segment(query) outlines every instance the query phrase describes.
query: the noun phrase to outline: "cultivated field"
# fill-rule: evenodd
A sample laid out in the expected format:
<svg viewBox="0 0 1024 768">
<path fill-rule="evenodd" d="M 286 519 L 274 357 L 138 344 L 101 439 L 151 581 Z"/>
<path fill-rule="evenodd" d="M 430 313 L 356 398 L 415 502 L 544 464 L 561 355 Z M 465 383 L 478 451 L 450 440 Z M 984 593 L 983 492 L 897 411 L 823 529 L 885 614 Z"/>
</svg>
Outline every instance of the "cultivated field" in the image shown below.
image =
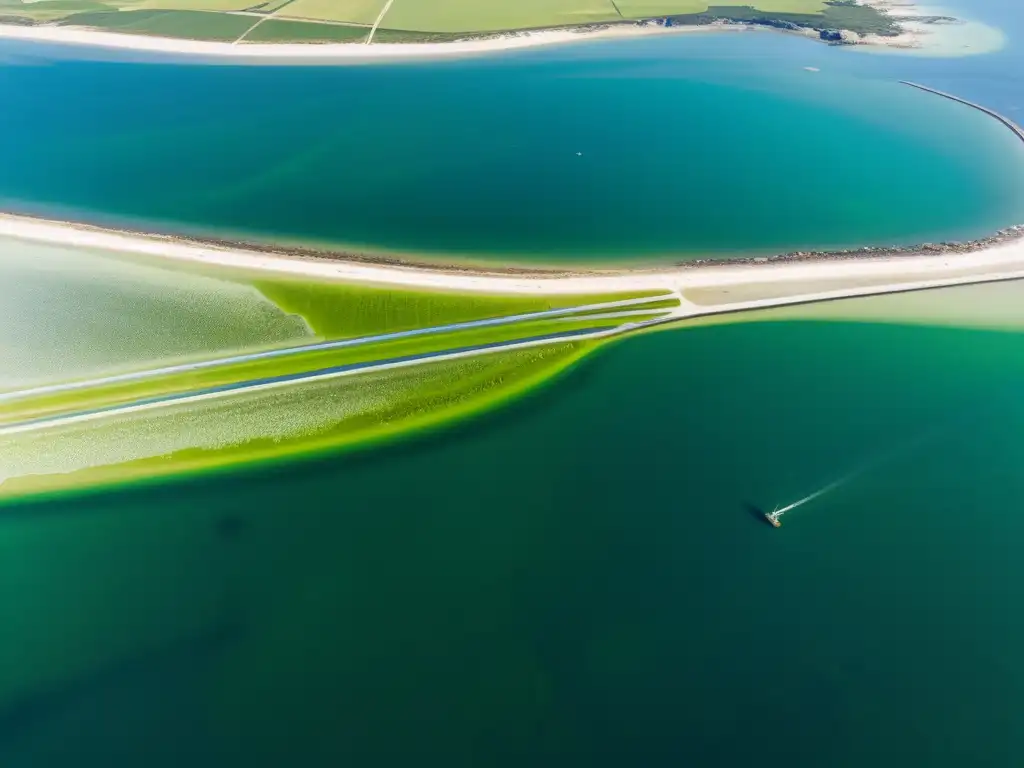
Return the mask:
<svg viewBox="0 0 1024 768">
<path fill-rule="evenodd" d="M 495 31 L 544 27 L 555 27 L 611 21 L 621 19 L 611 0 L 524 0 L 493 2 L 481 2 L 473 0 L 395 0 L 381 24 L 389 29 L 441 32 Z"/>
<path fill-rule="evenodd" d="M 277 16 L 310 20 L 344 22 L 356 24 L 372 25 L 385 6 L 386 0 L 294 0 L 279 6 Z"/>
<path fill-rule="evenodd" d="M 11 0 L 0 0 L 0 20 L 6 23 L 71 25 L 116 31 L 193 39 L 239 42 L 366 42 L 371 29 L 377 29 L 373 42 L 413 42 L 512 31 L 633 22 L 671 17 L 678 24 L 699 24 L 722 18 L 749 21 L 786 21 L 819 28 L 834 26 L 875 31 L 888 23 L 876 10 L 851 5 L 850 0 L 675 0 L 391 0 L 245 0 Z"/>
</svg>

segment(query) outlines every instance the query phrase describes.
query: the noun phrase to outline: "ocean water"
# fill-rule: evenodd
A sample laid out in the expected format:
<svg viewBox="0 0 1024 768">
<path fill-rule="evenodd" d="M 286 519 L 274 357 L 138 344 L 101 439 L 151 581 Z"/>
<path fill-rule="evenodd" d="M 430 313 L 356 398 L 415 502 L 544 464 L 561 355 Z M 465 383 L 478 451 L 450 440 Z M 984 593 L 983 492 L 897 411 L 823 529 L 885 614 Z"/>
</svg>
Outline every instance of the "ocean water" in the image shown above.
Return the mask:
<svg viewBox="0 0 1024 768">
<path fill-rule="evenodd" d="M 0 639 L 0 762 L 9 767 L 188 765 L 581 765 L 1016 765 L 1024 755 L 1016 705 L 1023 693 L 1020 541 L 1024 413 L 1019 396 L 1024 356 L 1020 333 L 806 321 L 740 324 L 658 333 L 617 344 L 534 396 L 487 418 L 387 450 L 217 478 L 4 508 L 0 521 L 0 591 L 5 630 Z M 784 517 L 781 531 L 763 524 L 758 511 L 797 500 L 845 476 L 847 482 Z"/>
<path fill-rule="evenodd" d="M 0 760 L 4 768 L 51 768 L 467 765 L 614 766 L 1013 766 L 1024 761 L 1018 713 L 1024 687 L 1020 500 L 1024 494 L 1021 385 L 1024 369 L 1019 292 L 1002 285 L 804 308 L 799 321 L 745 322 L 661 332 L 622 341 L 508 409 L 388 449 L 204 478 L 4 505 L 0 514 Z M 171 211 L 211 210 L 176 188 L 180 176 L 230 167 L 182 149 L 216 125 L 218 99 L 181 98 L 179 75 L 202 84 L 248 71 L 131 66 L 100 60 L 81 68 L 66 63 L 4 70 L 0 88 L 18 109 L 0 113 L 0 127 L 25 143 L 5 147 L 0 187 L 18 180 L 20 204 L 149 221 L 156 211 L 117 209 L 143 179 Z M 992 56 L 944 61 L 894 56 L 862 56 L 766 34 L 747 53 L 717 39 L 517 54 L 527 69 L 592 56 L 615 68 L 614 50 L 657 80 L 689 56 L 747 70 L 806 66 L 886 94 L 900 76 L 961 93 L 1011 115 L 1024 77 L 1017 41 Z M 20 279 L 0 286 L 0 303 L 19 307 L 21 326 L 49 355 L 68 339 L 30 323 L 34 302 L 21 299 Z M 304 147 L 292 116 L 268 105 L 263 121 L 268 157 L 289 143 Z M 121 137 L 152 129 L 148 140 L 103 143 L 111 124 L 93 106 L 122 99 Z M 807 496 L 841 479 L 840 486 L 787 514 L 777 532 L 758 513 Z M 57 153 L 33 176 L 30 128 Z M 305 199 L 284 168 L 280 198 L 289 211 Z M 137 91 L 76 92 L 58 73 L 83 86 L 140 84 Z M 841 112 L 846 91 L 823 89 L 814 102 Z M 287 234 L 279 219 L 253 217 L 270 237 Z M 236 106 L 257 95 L 256 78 L 229 99 Z M 979 306 L 995 330 L 965 329 Z M 247 325 L 238 311 L 219 338 L 231 339 Z M 74 128 L 93 155 L 64 149 Z M 131 160 L 166 174 L 159 179 L 131 172 Z M 56 199 L 24 197 L 26 179 Z M 63 266 L 50 275 L 53 295 L 61 295 Z M 940 155 L 948 144 L 941 126 L 931 136 Z M 169 227 L 207 226 L 213 220 L 167 221 Z M 170 312 L 165 328 L 186 327 Z M 237 137 L 233 114 L 223 130 Z"/>
<path fill-rule="evenodd" d="M 24 56 L 0 78 L 0 163 L 0 208 L 168 231 L 322 245 L 433 260 L 565 263 L 638 263 L 795 250 L 969 239 L 1024 220 L 1024 143 L 983 113 L 901 85 L 896 80 L 922 74 L 920 61 L 856 55 L 785 35 L 722 33 L 594 43 L 455 61 L 330 67 L 184 65 L 167 59 L 79 60 L 51 49 L 7 42 L 0 49 Z"/>
</svg>

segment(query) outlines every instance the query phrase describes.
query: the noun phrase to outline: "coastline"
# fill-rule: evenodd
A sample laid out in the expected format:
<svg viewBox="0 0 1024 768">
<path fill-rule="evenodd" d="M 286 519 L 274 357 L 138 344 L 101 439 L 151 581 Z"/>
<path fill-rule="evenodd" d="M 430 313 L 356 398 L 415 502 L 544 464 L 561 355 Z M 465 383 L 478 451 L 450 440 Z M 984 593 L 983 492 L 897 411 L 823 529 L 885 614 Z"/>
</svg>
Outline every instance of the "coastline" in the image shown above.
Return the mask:
<svg viewBox="0 0 1024 768">
<path fill-rule="evenodd" d="M 874 9 L 890 18 L 901 30 L 899 36 L 889 37 L 874 35 L 859 36 L 856 42 L 862 45 L 861 50 L 880 52 L 956 57 L 990 53 L 1000 50 L 1007 42 L 1002 30 L 959 16 L 952 16 L 943 9 L 919 4 L 913 0 L 856 0 L 858 4 Z"/>
<path fill-rule="evenodd" d="M 64 247 L 91 249 L 242 271 L 271 272 L 300 278 L 420 289 L 507 294 L 576 294 L 659 289 L 676 290 L 747 284 L 812 284 L 846 281 L 859 292 L 865 280 L 891 281 L 874 286 L 870 293 L 887 292 L 881 288 L 926 282 L 939 286 L 1024 277 L 1024 225 L 1015 226 L 974 242 L 929 244 L 900 248 L 869 247 L 833 252 L 800 251 L 773 257 L 726 260 L 698 260 L 665 268 L 597 270 L 585 271 L 451 268 L 354 260 L 323 252 L 282 251 L 236 243 L 191 240 L 178 237 L 151 235 L 0 213 L 0 237 Z"/>
<path fill-rule="evenodd" d="M 142 481 L 188 472 L 209 471 L 331 450 L 358 450 L 448 424 L 490 409 L 534 389 L 575 364 L 598 345 L 637 333 L 651 332 L 685 322 L 701 323 L 729 318 L 741 319 L 750 311 L 834 302 L 840 315 L 846 299 L 914 292 L 962 285 L 1003 282 L 1015 292 L 1024 284 L 1024 224 L 972 243 L 926 245 L 913 249 L 865 249 L 832 253 L 803 252 L 728 263 L 706 261 L 657 270 L 580 273 L 473 271 L 369 263 L 255 250 L 0 214 L 0 239 L 138 255 L 152 263 L 208 265 L 251 274 L 258 270 L 308 279 L 439 291 L 550 295 L 624 293 L 660 289 L 678 296 L 678 306 L 657 317 L 623 319 L 613 328 L 580 334 L 574 332 L 512 341 L 501 346 L 443 351 L 429 357 L 391 360 L 359 370 L 315 371 L 296 381 L 253 380 L 240 387 L 207 389 L 167 400 L 148 399 L 101 412 L 83 409 L 43 425 L 12 425 L 13 434 L 77 425 L 83 421 L 119 419 L 142 412 L 153 413 L 175 406 L 239 397 L 261 392 L 282 392 L 299 381 L 308 383 L 432 363 L 447 363 L 499 353 L 565 349 L 567 357 L 553 359 L 553 365 L 534 369 L 524 378 L 503 379 L 485 395 L 472 394 L 452 408 L 440 407 L 417 412 L 407 420 L 388 421 L 386 429 L 363 433 L 336 432 L 299 435 L 282 443 L 261 440 L 237 443 L 203 453 L 189 452 L 182 459 L 160 447 L 144 448 L 133 459 L 93 462 L 74 472 L 23 471 L 0 483 L 0 497 L 7 498 L 81 488 L 97 488 L 132 480 Z M 89 462 L 95 459 L 96 443 L 89 436 Z M 931 299 L 947 314 L 941 293 Z M 55 438 L 49 433 L 39 438 L 45 448 Z M 786 319 L 785 315 L 768 315 L 765 319 Z M 213 429 L 206 420 L 201 429 Z"/>
<path fill-rule="evenodd" d="M 0 40 L 6 39 L 152 53 L 217 58 L 363 62 L 393 59 L 425 59 L 479 55 L 512 50 L 595 40 L 730 31 L 749 31 L 761 28 L 748 25 L 715 24 L 700 26 L 681 26 L 665 27 L 656 25 L 618 24 L 574 28 L 516 31 L 457 41 L 413 43 L 315 43 L 305 44 L 283 43 L 239 43 L 206 41 L 102 31 L 82 27 L 0 24 Z"/>
<path fill-rule="evenodd" d="M 534 30 L 510 30 L 443 42 L 392 43 L 249 43 L 207 41 L 104 31 L 92 28 L 43 24 L 32 25 L 0 24 L 0 40 L 5 39 L 195 57 L 288 61 L 344 61 L 353 63 L 395 59 L 425 59 L 492 54 L 505 51 L 599 40 L 714 32 L 738 32 L 769 31 L 826 41 L 816 28 L 722 19 L 709 24 L 680 24 L 669 26 L 659 24 L 628 21 Z M 828 44 L 885 49 L 923 50 L 929 47 L 929 36 L 920 23 L 907 27 L 903 23 L 931 18 L 930 14 L 918 13 L 913 3 L 894 4 L 891 0 L 858 0 L 860 4 L 889 15 L 899 24 L 900 34 L 889 36 L 875 34 L 863 35 L 843 30 L 842 40 L 833 40 Z"/>
</svg>

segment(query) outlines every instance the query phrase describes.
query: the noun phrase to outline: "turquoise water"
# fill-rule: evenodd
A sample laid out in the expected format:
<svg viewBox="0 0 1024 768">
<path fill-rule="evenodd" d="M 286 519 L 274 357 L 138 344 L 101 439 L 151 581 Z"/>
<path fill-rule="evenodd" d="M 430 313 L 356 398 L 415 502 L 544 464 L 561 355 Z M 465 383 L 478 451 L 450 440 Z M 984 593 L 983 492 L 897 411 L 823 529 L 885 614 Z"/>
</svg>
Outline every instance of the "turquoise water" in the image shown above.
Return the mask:
<svg viewBox="0 0 1024 768">
<path fill-rule="evenodd" d="M 0 517 L 0 764 L 7 768 L 486 765 L 595 766 L 1010 766 L 1024 761 L 1018 702 L 1024 694 L 1021 537 L 1024 348 L 1021 333 L 807 320 L 685 329 L 622 341 L 511 408 L 387 449 L 226 475 L 3 506 Z M 994 206 L 953 222 L 941 174 L 885 181 L 924 187 L 955 234 L 1009 222 L 1015 197 L 996 193 L 1015 171 L 1007 133 L 941 101 L 916 101 L 888 81 L 908 76 L 1012 112 L 1024 78 L 1017 49 L 958 63 L 867 57 L 773 35 L 738 44 L 711 36 L 682 49 L 664 43 L 532 53 L 482 67 L 475 81 L 468 62 L 428 68 L 401 114 L 412 146 L 440 145 L 447 153 L 398 151 L 405 164 L 377 164 L 375 181 L 356 188 L 371 161 L 349 149 L 350 167 L 336 164 L 349 135 L 270 105 L 241 128 L 235 111 L 266 99 L 268 81 L 282 102 L 304 96 L 308 115 L 336 115 L 341 96 L 324 96 L 325 70 L 253 71 L 104 62 L 4 67 L 0 188 L 12 206 L 182 228 L 231 227 L 269 237 L 350 238 L 357 224 L 372 247 L 478 253 L 473 240 L 538 258 L 628 258 L 610 200 L 634 218 L 629 240 L 657 255 L 669 238 L 720 237 L 724 252 L 763 235 L 736 218 L 712 225 L 696 214 L 703 199 L 651 219 L 631 197 L 646 189 L 690 189 L 673 175 L 682 167 L 733 173 L 735 157 L 757 169 L 786 167 L 772 193 L 783 199 L 801 167 L 809 184 L 825 184 L 841 134 L 816 134 L 819 159 L 653 151 L 644 143 L 671 130 L 631 122 L 596 93 L 657 93 L 645 115 L 675 115 L 676 69 L 721 71 L 729 89 L 745 71 L 764 89 L 750 97 L 777 121 L 750 119 L 777 143 L 795 140 L 785 121 L 796 114 L 843 131 L 845 110 L 864 135 L 908 144 L 913 159 L 929 155 Z M 197 335 L 214 346 L 252 343 L 267 312 L 205 283 L 181 294 L 181 280 L 78 280 L 64 255 L 45 278 L 6 268 L 0 291 L 10 375 L 55 361 L 74 367 L 180 351 L 223 310 L 223 327 Z M 548 230 L 497 217 L 480 226 L 452 227 L 453 199 L 477 222 L 505 187 L 498 141 L 528 119 L 500 99 L 547 80 L 584 103 L 633 139 L 630 152 L 658 158 L 641 170 L 604 159 L 585 185 L 556 179 L 556 163 L 515 168 L 541 202 L 563 188 L 580 192 L 577 225 Z M 972 304 L 994 309 L 992 322 L 1019 323 L 1020 295 L 1004 286 L 870 300 L 870 314 L 969 322 Z M 914 196 L 890 197 L 880 183 L 871 196 L 853 198 L 824 234 L 842 239 L 837 223 L 863 217 L 862 235 L 895 221 L 904 235 L 935 215 Z M 565 125 L 613 133 L 573 113 L 534 127 L 527 149 L 557 136 L 576 160 Z M 450 106 L 470 96 L 492 110 L 465 125 L 425 110 L 428 94 Z M 787 515 L 779 532 L 761 522 L 757 511 L 792 502 L 851 474 L 841 486 Z M 874 183 L 875 153 L 861 152 L 832 179 Z M 269 176 L 253 175 L 251 138 L 261 130 Z M 415 192 L 421 206 L 384 215 L 376 209 Z M 393 93 L 404 70 L 387 67 L 371 75 Z M 450 148 L 460 136 L 471 154 L 451 171 Z M 921 127 L 918 108 L 958 118 Z M 780 217 L 773 232 L 816 224 Z M 371 107 L 376 97 L 354 88 L 344 95 Z M 743 193 L 772 205 L 770 195 L 748 183 Z M 613 169 L 633 185 L 605 188 Z M 818 211 L 841 201 L 813 199 Z M 860 111 L 873 98 L 886 110 Z"/>
<path fill-rule="evenodd" d="M 700 256 L 969 239 L 1024 220 L 1024 145 L 1001 125 L 976 111 L 898 84 L 902 66 L 890 63 L 882 72 L 864 56 L 836 57 L 826 46 L 772 35 L 748 36 L 721 34 L 587 45 L 460 61 L 344 67 L 186 66 L 161 62 L 69 60 L 41 49 L 3 70 L 0 124 L 0 208 L 172 231 L 346 246 L 360 252 L 398 252 L 423 258 L 567 263 L 672 261 Z"/>
<path fill-rule="evenodd" d="M 1015 704 L 1023 693 L 1020 540 L 1024 413 L 1019 396 L 1024 357 L 1020 334 L 879 325 L 805 322 L 734 325 L 655 334 L 618 344 L 519 405 L 454 430 L 387 450 L 242 475 L 7 508 L 0 519 L 4 632 L 0 641 L 0 760 L 6 766 L 267 765 L 684 765 L 905 766 L 1015 765 L 1024 753 Z M 751 509 L 794 501 L 858 468 L 860 476 L 785 517 L 782 530 L 770 530 Z"/>
</svg>

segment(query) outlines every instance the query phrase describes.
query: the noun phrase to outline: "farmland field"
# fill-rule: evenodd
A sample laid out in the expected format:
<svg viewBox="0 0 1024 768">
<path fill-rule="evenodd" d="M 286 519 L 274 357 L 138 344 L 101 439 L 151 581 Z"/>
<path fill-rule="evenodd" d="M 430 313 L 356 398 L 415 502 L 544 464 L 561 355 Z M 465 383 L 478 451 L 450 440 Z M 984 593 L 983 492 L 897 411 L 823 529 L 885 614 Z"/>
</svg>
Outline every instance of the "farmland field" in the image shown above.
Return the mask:
<svg viewBox="0 0 1024 768">
<path fill-rule="evenodd" d="M 390 29 L 435 32 L 467 32 L 564 26 L 616 20 L 620 18 L 610 0 L 523 0 L 519 2 L 481 3 L 474 0 L 433 0 L 429 2 L 418 0 L 396 0 L 382 20 L 382 26 Z"/>
<path fill-rule="evenodd" d="M 243 11 L 259 3 L 251 0 L 137 0 L 127 4 L 117 3 L 107 3 L 115 8 L 127 9 L 177 10 L 200 11 Z M 51 0 L 42 0 L 43 3 Z"/>
<path fill-rule="evenodd" d="M 275 18 L 266 20 L 244 35 L 244 41 L 248 43 L 360 43 L 366 40 L 368 32 L 367 27 L 291 20 Z"/>
<path fill-rule="evenodd" d="M 137 34 L 143 34 L 199 40 L 234 41 L 254 24 L 254 19 L 250 16 L 204 11 L 178 10 L 130 10 L 120 11 L 87 12 L 66 17 L 62 23 L 78 26 L 96 27 L 106 30 Z"/>
<path fill-rule="evenodd" d="M 343 22 L 366 25 L 372 25 L 385 5 L 386 0 L 294 0 L 281 6 L 277 14 L 278 17 Z"/>
<path fill-rule="evenodd" d="M 193 39 L 257 42 L 362 42 L 367 28 L 380 21 L 376 42 L 413 42 L 441 40 L 470 34 L 616 23 L 675 17 L 678 24 L 701 24 L 720 18 L 761 22 L 772 18 L 818 28 L 841 26 L 856 31 L 883 32 L 890 27 L 887 17 L 872 8 L 835 4 L 826 0 L 681 0 L 433 0 L 395 0 L 389 7 L 385 0 L 276 0 L 264 3 L 241 0 L 43 0 L 29 3 L 18 0 L 0 0 L 0 17 L 32 23 L 62 23 L 140 34 L 152 34 Z M 270 19 L 248 32 L 259 19 Z"/>
</svg>

